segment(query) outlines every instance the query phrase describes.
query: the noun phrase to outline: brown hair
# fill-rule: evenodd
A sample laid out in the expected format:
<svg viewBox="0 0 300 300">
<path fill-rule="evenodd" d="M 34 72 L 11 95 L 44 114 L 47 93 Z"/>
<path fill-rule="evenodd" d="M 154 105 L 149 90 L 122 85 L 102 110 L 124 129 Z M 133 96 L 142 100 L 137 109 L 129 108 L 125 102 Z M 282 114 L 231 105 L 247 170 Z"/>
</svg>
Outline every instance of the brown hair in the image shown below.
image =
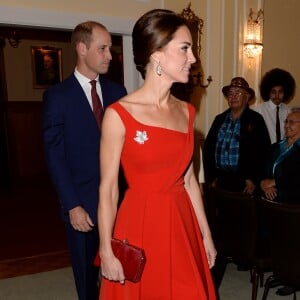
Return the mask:
<svg viewBox="0 0 300 300">
<path fill-rule="evenodd" d="M 89 48 L 91 40 L 92 40 L 92 35 L 93 29 L 98 27 L 102 29 L 107 31 L 107 29 L 103 24 L 93 21 L 87 21 L 77 25 L 72 32 L 71 41 L 73 48 L 75 49 L 77 44 L 81 42 L 83 43 Z"/>
<path fill-rule="evenodd" d="M 175 32 L 182 26 L 188 26 L 183 18 L 172 11 L 163 9 L 153 9 L 141 16 L 138 20 L 134 26 L 132 34 L 132 41 L 134 61 L 136 68 L 141 74 L 144 80 L 146 72 L 146 67 L 149 62 L 151 54 L 167 45 L 173 38 Z"/>
</svg>

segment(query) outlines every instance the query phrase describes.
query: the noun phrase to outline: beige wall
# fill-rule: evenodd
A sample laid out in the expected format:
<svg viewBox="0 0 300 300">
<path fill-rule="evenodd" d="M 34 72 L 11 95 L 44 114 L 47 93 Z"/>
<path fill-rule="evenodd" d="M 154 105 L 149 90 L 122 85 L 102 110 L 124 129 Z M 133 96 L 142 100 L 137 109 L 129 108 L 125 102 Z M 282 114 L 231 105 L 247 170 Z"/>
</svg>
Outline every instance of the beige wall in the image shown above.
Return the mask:
<svg viewBox="0 0 300 300">
<path fill-rule="evenodd" d="M 206 135 L 215 116 L 227 108 L 227 101 L 225 100 L 221 91 L 222 87 L 230 83 L 232 77 L 239 76 L 245 77 L 251 86 L 256 90 L 258 89 L 258 82 L 260 75 L 260 58 L 255 59 L 249 68 L 249 63 L 243 52 L 243 37 L 246 26 L 247 16 L 251 6 L 255 12 L 259 9 L 260 1 L 251 0 L 227 0 L 225 1 L 211 0 L 202 1 L 200 17 L 204 20 L 204 25 L 202 39 L 201 61 L 204 73 L 204 80 L 210 74 L 213 80 L 210 86 L 205 90 L 196 87 L 193 102 L 198 102 L 199 107 L 199 111 L 197 115 L 197 127 L 203 136 Z"/>
<path fill-rule="evenodd" d="M 143 0 L 112 0 L 106 1 L 102 0 L 90 0 L 86 1 L 76 0 L 53 0 L 49 1 L 33 0 L 19 1 L 21 0 L 1 0 L 0 5 L 6 5 L 12 7 L 19 7 L 38 9 L 45 9 L 51 11 L 57 12 L 60 14 L 64 12 L 69 13 L 71 12 L 76 13 L 95 15 L 110 16 L 115 16 L 135 18 L 140 15 L 144 12 L 150 9 L 155 8 L 159 8 L 163 7 L 163 1 L 159 0 L 149 0 L 151 1 Z M 174 2 L 180 2 L 179 0 Z"/>
<path fill-rule="evenodd" d="M 135 19 L 148 10 L 155 8 L 167 8 L 179 12 L 191 2 L 194 10 L 197 11 L 200 6 L 201 1 L 179 0 L 138 0 L 112 0 L 106 1 L 102 0 L 89 0 L 88 2 L 76 0 L 63 0 L 65 1 L 57 0 L 46 1 L 34 0 L 27 0 L 22 2 L 19 0 L 0 0 L 0 5 L 15 7 L 20 7 L 37 9 L 44 9 L 62 12 L 74 12 L 96 14 L 107 16 L 112 16 L 129 17 Z"/>
<path fill-rule="evenodd" d="M 37 41 L 22 40 L 18 48 L 13 48 L 8 45 L 4 48 L 5 65 L 8 96 L 8 101 L 41 101 L 43 92 L 46 89 L 34 88 L 33 81 L 31 49 L 32 46 L 48 46 L 62 49 L 62 74 L 63 78 L 67 77 L 71 73 L 74 68 L 75 60 L 75 55 L 71 47 L 70 43 Z"/>
</svg>

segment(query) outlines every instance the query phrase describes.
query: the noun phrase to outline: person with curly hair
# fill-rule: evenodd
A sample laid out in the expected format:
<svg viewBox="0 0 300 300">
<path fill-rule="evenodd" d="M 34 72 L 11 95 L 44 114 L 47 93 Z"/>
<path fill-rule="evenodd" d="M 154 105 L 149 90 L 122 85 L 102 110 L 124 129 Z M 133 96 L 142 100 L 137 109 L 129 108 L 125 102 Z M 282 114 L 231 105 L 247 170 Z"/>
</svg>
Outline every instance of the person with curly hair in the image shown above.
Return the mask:
<svg viewBox="0 0 300 300">
<path fill-rule="evenodd" d="M 292 75 L 288 71 L 278 68 L 274 68 L 264 74 L 261 81 L 260 86 L 260 93 L 262 98 L 264 102 L 253 109 L 260 113 L 263 117 L 267 126 L 270 137 L 272 143 L 278 142 L 284 138 L 284 122 L 290 110 L 287 104 L 292 98 L 294 94 L 295 90 L 295 81 Z"/>
</svg>

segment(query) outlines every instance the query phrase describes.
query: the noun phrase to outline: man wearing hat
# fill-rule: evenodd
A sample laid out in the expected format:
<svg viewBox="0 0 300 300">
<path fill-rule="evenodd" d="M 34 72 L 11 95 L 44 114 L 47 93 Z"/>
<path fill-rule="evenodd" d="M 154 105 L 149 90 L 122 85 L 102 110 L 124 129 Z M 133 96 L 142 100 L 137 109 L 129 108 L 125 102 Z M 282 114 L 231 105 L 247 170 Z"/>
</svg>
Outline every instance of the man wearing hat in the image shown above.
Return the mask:
<svg viewBox="0 0 300 300">
<path fill-rule="evenodd" d="M 255 193 L 262 176 L 266 154 L 270 146 L 270 140 L 267 128 L 263 118 L 260 114 L 249 108 L 248 103 L 255 95 L 254 90 L 250 88 L 246 80 L 241 77 L 236 77 L 231 80 L 230 84 L 222 88 L 223 95 L 227 98 L 229 107 L 226 111 L 216 116 L 209 131 L 204 144 L 203 153 L 203 158 L 205 179 L 209 192 L 211 187 L 216 187 L 233 192 L 243 192 L 251 195 Z M 217 260 L 215 266 L 212 270 L 213 277 L 216 288 L 220 286 L 226 267 L 226 257 L 219 245 L 217 233 L 218 228 L 214 226 L 222 226 L 219 222 L 214 212 L 211 216 L 211 225 L 215 230 L 213 233 L 218 253 Z M 249 266 L 243 266 L 239 265 L 238 270 L 247 270 Z M 213 201 L 207 200 L 208 204 L 212 206 Z M 211 209 L 208 206 L 208 211 L 212 213 Z"/>
<path fill-rule="evenodd" d="M 206 138 L 203 150 L 205 178 L 207 183 L 224 189 L 230 191 L 241 192 L 253 194 L 261 179 L 265 156 L 270 145 L 270 140 L 267 128 L 263 118 L 260 114 L 249 108 L 248 103 L 255 95 L 254 91 L 249 85 L 245 79 L 241 77 L 236 77 L 231 80 L 230 84 L 222 88 L 223 95 L 227 98 L 229 107 L 226 111 L 216 116 Z"/>
</svg>

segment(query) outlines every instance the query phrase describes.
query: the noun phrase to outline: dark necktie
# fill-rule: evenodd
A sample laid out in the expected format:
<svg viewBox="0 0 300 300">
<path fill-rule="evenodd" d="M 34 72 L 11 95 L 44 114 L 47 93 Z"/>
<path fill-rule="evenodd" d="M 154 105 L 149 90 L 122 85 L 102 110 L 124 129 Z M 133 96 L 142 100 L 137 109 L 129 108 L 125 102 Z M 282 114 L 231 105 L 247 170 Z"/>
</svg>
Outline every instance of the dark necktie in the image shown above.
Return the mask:
<svg viewBox="0 0 300 300">
<path fill-rule="evenodd" d="M 93 108 L 93 112 L 98 125 L 99 129 L 101 128 L 101 124 L 103 116 L 103 109 L 102 104 L 100 100 L 98 93 L 97 95 L 96 84 L 96 80 L 92 80 L 91 82 L 90 80 L 91 87 L 92 85 L 91 92 L 92 102 Z"/>
<path fill-rule="evenodd" d="M 279 114 L 279 108 L 281 107 L 277 106 L 276 109 L 276 140 L 278 143 L 281 139 L 280 125 Z"/>
</svg>

